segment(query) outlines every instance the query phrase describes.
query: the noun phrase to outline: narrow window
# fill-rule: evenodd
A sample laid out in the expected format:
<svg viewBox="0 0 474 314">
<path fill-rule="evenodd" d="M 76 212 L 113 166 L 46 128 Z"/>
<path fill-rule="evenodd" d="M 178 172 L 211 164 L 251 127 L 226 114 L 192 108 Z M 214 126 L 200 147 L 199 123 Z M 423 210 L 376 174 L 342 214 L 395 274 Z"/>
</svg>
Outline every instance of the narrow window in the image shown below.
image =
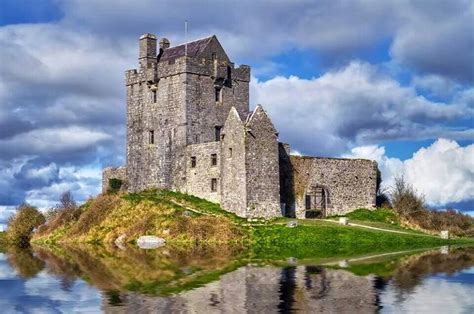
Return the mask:
<svg viewBox="0 0 474 314">
<path fill-rule="evenodd" d="M 192 157 L 191 158 L 191 168 L 195 168 L 196 166 L 196 157 L 194 156 Z"/>
<path fill-rule="evenodd" d="M 215 101 L 218 103 L 222 102 L 222 88 L 218 87 L 215 87 Z"/>
<path fill-rule="evenodd" d="M 310 195 L 306 195 L 305 198 L 305 209 L 307 210 L 311 209 L 311 197 Z"/>
<path fill-rule="evenodd" d="M 212 178 L 211 181 L 211 191 L 217 191 L 217 180 L 216 178 Z"/>
<path fill-rule="evenodd" d="M 215 141 L 220 141 L 221 132 L 222 126 L 215 126 Z"/>
<path fill-rule="evenodd" d="M 217 164 L 217 154 L 211 154 L 211 164 L 212 166 L 216 166 Z"/>
<path fill-rule="evenodd" d="M 229 148 L 228 151 L 228 157 L 231 158 L 232 156 L 232 148 Z"/>
<path fill-rule="evenodd" d="M 227 68 L 227 80 L 230 80 L 228 81 L 232 80 L 232 71 L 231 66 L 228 65 Z"/>
<path fill-rule="evenodd" d="M 157 92 L 158 91 L 154 90 L 152 92 L 152 99 L 153 103 L 156 103 L 157 101 Z"/>
<path fill-rule="evenodd" d="M 149 132 L 149 136 L 148 141 L 149 139 L 149 144 L 154 144 L 154 130 L 150 130 Z"/>
</svg>

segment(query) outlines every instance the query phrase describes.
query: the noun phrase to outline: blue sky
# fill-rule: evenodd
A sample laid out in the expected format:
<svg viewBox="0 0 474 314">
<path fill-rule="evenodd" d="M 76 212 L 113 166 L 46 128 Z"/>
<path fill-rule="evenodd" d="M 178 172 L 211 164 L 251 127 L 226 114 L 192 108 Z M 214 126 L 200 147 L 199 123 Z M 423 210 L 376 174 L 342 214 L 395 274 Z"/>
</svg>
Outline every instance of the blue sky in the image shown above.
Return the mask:
<svg viewBox="0 0 474 314">
<path fill-rule="evenodd" d="M 173 45 L 184 41 L 184 20 L 189 20 L 189 39 L 216 34 L 232 60 L 238 64 L 249 64 L 252 68 L 251 107 L 260 102 L 270 114 L 280 133 L 280 140 L 291 143 L 294 153 L 328 156 L 364 157 L 377 160 L 384 176 L 385 185 L 389 188 L 394 176 L 403 174 L 434 208 L 454 207 L 467 212 L 474 212 L 474 135 L 473 122 L 474 100 L 474 4 L 470 1 L 274 1 L 204 2 L 176 1 L 72 0 L 66 1 L 2 0 L 0 4 L 0 158 L 0 221 L 8 216 L 14 206 L 25 201 L 47 209 L 64 190 L 70 190 L 80 202 L 100 190 L 100 168 L 109 165 L 119 165 L 124 163 L 125 108 L 123 72 L 137 65 L 137 39 L 141 33 L 150 32 L 169 39 Z"/>
</svg>

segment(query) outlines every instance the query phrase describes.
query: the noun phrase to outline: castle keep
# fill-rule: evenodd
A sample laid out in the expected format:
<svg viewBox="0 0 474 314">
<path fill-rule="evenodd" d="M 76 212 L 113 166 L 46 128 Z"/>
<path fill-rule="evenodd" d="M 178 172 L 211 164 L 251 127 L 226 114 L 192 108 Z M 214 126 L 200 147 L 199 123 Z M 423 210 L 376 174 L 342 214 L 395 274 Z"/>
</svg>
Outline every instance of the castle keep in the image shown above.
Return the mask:
<svg viewBox="0 0 474 314">
<path fill-rule="evenodd" d="M 377 163 L 367 160 L 292 156 L 289 145 L 278 142 L 278 133 L 264 109 L 259 104 L 253 111 L 249 111 L 249 95 L 250 67 L 245 65 L 236 66 L 231 61 L 215 36 L 172 47 L 166 37 L 158 41 L 153 34 L 143 34 L 139 41 L 139 69 L 127 70 L 125 76 L 127 95 L 127 163 L 125 167 L 105 168 L 103 174 L 103 192 L 109 188 L 110 179 L 119 179 L 124 183 L 122 188 L 132 192 L 155 188 L 184 192 L 219 203 L 225 209 L 246 218 L 288 216 L 302 218 L 343 214 L 358 208 L 375 208 L 377 181 Z"/>
</svg>

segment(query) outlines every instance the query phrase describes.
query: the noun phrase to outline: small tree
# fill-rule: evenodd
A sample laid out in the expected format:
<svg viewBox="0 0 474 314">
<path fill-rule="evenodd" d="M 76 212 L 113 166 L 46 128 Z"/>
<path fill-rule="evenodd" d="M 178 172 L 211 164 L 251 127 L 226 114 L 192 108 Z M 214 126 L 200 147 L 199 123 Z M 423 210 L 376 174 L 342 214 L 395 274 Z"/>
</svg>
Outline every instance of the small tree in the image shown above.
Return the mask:
<svg viewBox="0 0 474 314">
<path fill-rule="evenodd" d="M 32 234 L 36 228 L 45 222 L 45 217 L 37 208 L 25 203 L 17 207 L 16 212 L 8 221 L 7 234 L 7 238 L 10 243 L 20 247 L 24 247 L 28 246 L 31 238 Z"/>
<path fill-rule="evenodd" d="M 73 221 L 78 220 L 81 213 L 81 209 L 77 205 L 70 191 L 66 191 L 61 195 L 58 203 L 55 207 L 48 210 L 46 224 L 40 227 L 38 231 L 39 234 L 45 234 L 61 226 L 63 226 Z"/>
<path fill-rule="evenodd" d="M 404 217 L 409 217 L 415 215 L 420 212 L 425 211 L 425 206 L 424 197 L 417 194 L 413 187 L 405 181 L 403 176 L 395 178 L 395 185 L 392 190 L 390 197 L 393 208 Z"/>
</svg>

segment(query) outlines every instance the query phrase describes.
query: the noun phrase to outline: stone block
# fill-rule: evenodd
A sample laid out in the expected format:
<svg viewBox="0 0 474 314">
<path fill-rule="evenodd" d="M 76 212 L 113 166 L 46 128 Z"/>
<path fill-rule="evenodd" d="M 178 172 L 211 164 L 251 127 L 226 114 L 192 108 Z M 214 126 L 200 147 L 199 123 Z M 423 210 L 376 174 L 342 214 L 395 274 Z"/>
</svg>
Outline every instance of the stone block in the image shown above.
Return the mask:
<svg viewBox="0 0 474 314">
<path fill-rule="evenodd" d="M 166 243 L 165 239 L 154 236 L 142 236 L 138 238 L 137 243 L 138 246 L 143 249 L 155 249 L 162 246 Z"/>
<path fill-rule="evenodd" d="M 292 228 L 294 228 L 298 226 L 298 222 L 296 221 L 291 221 L 287 223 L 287 227 Z"/>
<path fill-rule="evenodd" d="M 444 230 L 440 232 L 440 237 L 443 239 L 449 239 L 449 232 L 448 230 Z"/>
</svg>

